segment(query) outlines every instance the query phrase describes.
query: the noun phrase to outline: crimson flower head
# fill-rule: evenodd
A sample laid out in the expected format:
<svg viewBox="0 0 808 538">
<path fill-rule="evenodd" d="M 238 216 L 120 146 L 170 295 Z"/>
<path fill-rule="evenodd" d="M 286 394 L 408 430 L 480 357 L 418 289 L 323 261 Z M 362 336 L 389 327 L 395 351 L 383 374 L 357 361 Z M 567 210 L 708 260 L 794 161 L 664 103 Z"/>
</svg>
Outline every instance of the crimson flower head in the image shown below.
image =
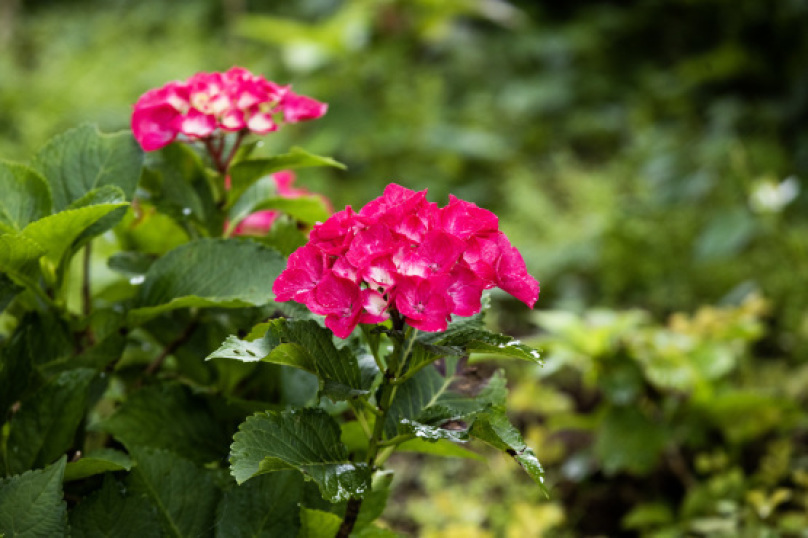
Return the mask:
<svg viewBox="0 0 808 538">
<path fill-rule="evenodd" d="M 418 192 L 390 183 L 382 196 L 370 202 L 357 213 L 349 206 L 313 228 L 309 242 L 290 255 L 287 267 L 274 282 L 273 289 L 278 302 L 293 300 L 304 304 L 314 313 L 325 316 L 325 323 L 339 338 L 346 338 L 359 323 L 379 323 L 389 318 L 394 310 L 412 327 L 429 332 L 444 331 L 452 315 L 469 316 L 480 311 L 482 290 L 499 287 L 532 308 L 539 296 L 539 283 L 528 273 L 522 256 L 499 229 L 496 214 L 450 195 L 450 203 L 442 208 L 426 200 L 426 190 Z"/>
<path fill-rule="evenodd" d="M 159 149 L 167 145 L 180 135 L 189 140 L 204 139 L 220 132 L 236 132 L 244 130 L 259 134 L 265 134 L 278 129 L 277 121 L 291 123 L 318 118 L 325 114 L 328 106 L 311 98 L 293 93 L 288 86 L 281 86 L 238 66 L 223 73 L 198 73 L 187 80 L 171 82 L 160 88 L 150 90 L 141 96 L 135 104 L 132 119 L 132 127 L 135 138 L 144 150 L 151 151 Z"/>
</svg>

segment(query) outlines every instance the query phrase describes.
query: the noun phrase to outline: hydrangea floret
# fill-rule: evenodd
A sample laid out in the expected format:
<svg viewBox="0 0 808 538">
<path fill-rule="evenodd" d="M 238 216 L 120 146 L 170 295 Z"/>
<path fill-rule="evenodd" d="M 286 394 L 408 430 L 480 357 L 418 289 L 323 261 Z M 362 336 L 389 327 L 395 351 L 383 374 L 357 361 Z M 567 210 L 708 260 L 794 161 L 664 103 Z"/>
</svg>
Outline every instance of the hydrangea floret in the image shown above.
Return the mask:
<svg viewBox="0 0 808 538">
<path fill-rule="evenodd" d="M 173 81 L 159 88 L 149 90 L 139 98 L 134 107 L 131 122 L 135 138 L 146 152 L 160 149 L 180 137 L 189 141 L 204 140 L 223 132 L 251 132 L 257 134 L 265 134 L 278 129 L 278 122 L 291 123 L 318 118 L 325 114 L 327 105 L 309 97 L 296 94 L 289 87 L 277 84 L 240 67 L 234 67 L 225 72 L 197 73 L 185 81 Z"/>
<path fill-rule="evenodd" d="M 442 208 L 426 199 L 427 191 L 415 191 L 390 183 L 382 195 L 356 212 L 349 206 L 313 228 L 308 243 L 291 254 L 287 266 L 272 286 L 277 301 L 295 301 L 304 304 L 314 313 L 325 316 L 325 323 L 339 338 L 347 338 L 359 323 L 378 324 L 394 315 L 399 316 L 411 327 L 428 332 L 443 332 L 452 316 L 470 316 L 480 311 L 482 290 L 499 287 L 532 308 L 539 296 L 539 283 L 528 273 L 522 256 L 499 229 L 496 214 L 450 195 L 449 204 Z"/>
</svg>

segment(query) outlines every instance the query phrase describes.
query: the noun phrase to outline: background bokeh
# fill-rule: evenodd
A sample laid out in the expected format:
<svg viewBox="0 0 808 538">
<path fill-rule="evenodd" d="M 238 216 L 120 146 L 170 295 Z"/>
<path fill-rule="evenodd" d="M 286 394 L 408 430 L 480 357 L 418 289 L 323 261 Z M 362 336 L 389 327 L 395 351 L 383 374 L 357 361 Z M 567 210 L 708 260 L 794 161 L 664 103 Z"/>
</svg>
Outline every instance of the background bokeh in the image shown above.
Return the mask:
<svg viewBox="0 0 808 538">
<path fill-rule="evenodd" d="M 0 157 L 25 162 L 50 136 L 87 121 L 109 131 L 127 129 L 133 101 L 147 89 L 196 73 L 241 65 L 331 105 L 322 120 L 288 127 L 267 137 L 260 151 L 270 154 L 296 144 L 344 162 L 349 170 L 311 169 L 299 172 L 298 184 L 359 208 L 392 180 L 414 189 L 430 188 L 430 199 L 443 203 L 450 192 L 493 210 L 544 289 L 535 313 L 496 295 L 491 321 L 541 347 L 549 364 L 541 370 L 510 365 L 515 416 L 546 464 L 553 497 L 545 499 L 505 461 L 441 461 L 399 458 L 397 492 L 386 513 L 387 523 L 401 532 L 424 536 L 808 536 L 808 422 L 804 411 L 808 395 L 808 196 L 804 195 L 808 158 L 808 0 L 527 1 L 481 0 L 209 0 L 182 2 L 151 0 L 8 0 L 0 4 Z"/>
</svg>

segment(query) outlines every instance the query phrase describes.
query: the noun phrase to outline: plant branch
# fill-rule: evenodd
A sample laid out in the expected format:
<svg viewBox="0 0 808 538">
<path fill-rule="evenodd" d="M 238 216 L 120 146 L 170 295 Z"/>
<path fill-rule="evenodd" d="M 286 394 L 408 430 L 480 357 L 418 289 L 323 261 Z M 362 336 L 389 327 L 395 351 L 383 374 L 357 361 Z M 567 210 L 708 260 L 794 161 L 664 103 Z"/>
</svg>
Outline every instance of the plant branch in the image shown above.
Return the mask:
<svg viewBox="0 0 808 538">
<path fill-rule="evenodd" d="M 88 242 L 84 248 L 82 267 L 82 287 L 81 291 L 82 295 L 82 312 L 88 323 L 85 333 L 89 345 L 95 344 L 95 338 L 88 319 L 91 313 L 92 309 L 91 280 L 91 267 L 92 243 Z"/>
<path fill-rule="evenodd" d="M 167 357 L 173 353 L 180 347 L 188 341 L 195 331 L 198 326 L 198 320 L 193 320 L 188 325 L 183 332 L 165 346 L 163 350 L 149 365 L 145 371 L 145 375 L 151 375 L 160 368 Z"/>
<path fill-rule="evenodd" d="M 386 441 L 384 439 L 384 430 L 387 414 L 391 407 L 398 388 L 393 382 L 405 369 L 410 355 L 417 331 L 409 327 L 403 342 L 396 342 L 394 350 L 390 355 L 387 367 L 383 372 L 377 406 L 374 412 L 376 417 L 372 433 L 369 440 L 366 462 L 372 469 L 376 467 L 377 457 L 383 452 L 385 460 L 389 453 L 390 448 L 396 448 L 394 443 L 403 442 L 403 436 L 396 436 Z M 362 504 L 362 498 L 351 498 L 348 502 L 345 515 L 336 537 L 341 538 L 347 538 L 352 531 Z M 391 314 L 394 327 L 399 330 L 404 330 L 404 320 L 394 310 Z"/>
<path fill-rule="evenodd" d="M 347 501 L 345 516 L 342 523 L 336 535 L 336 538 L 348 538 L 352 531 L 358 517 L 361 508 L 362 500 L 361 498 L 352 498 Z"/>
</svg>

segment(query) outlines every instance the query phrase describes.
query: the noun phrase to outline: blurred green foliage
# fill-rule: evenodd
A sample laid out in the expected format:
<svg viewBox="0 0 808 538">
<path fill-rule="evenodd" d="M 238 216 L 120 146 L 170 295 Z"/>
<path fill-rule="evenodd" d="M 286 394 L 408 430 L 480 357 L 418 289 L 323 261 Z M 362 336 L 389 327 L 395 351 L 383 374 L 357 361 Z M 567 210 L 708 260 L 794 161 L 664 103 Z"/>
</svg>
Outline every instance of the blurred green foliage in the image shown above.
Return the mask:
<svg viewBox="0 0 808 538">
<path fill-rule="evenodd" d="M 533 338 L 542 333 L 553 359 L 535 383 L 520 383 L 513 398 L 524 398 L 524 427 L 547 448 L 542 461 L 556 461 L 558 491 L 550 505 L 508 503 L 508 510 L 577 532 L 656 536 L 781 535 L 803 527 L 808 466 L 804 449 L 805 359 L 808 341 L 808 227 L 805 179 L 808 175 L 807 0 L 664 0 L 542 2 L 489 0 L 306 0 L 268 3 L 256 0 L 148 1 L 37 1 L 3 3 L 0 29 L 0 156 L 23 161 L 51 135 L 88 120 L 109 131 L 126 127 L 131 104 L 144 90 L 201 70 L 219 70 L 238 63 L 331 104 L 325 119 L 266 138 L 265 154 L 304 140 L 307 148 L 347 163 L 348 171 L 302 171 L 299 182 L 343 204 L 362 205 L 392 179 L 412 188 L 429 188 L 434 201 L 452 193 L 499 212 L 503 229 L 524 254 L 529 268 L 544 284 L 540 306 L 568 312 L 525 319 L 499 301 L 499 324 Z M 403 516 L 427 532 L 472 536 L 461 529 L 484 526 L 497 536 L 521 535 L 497 522 L 499 505 L 452 531 L 413 514 Z M 417 487 L 455 502 L 481 503 L 440 475 Z M 502 499 L 519 499 L 519 484 L 501 482 Z M 748 299 L 755 290 L 768 300 L 767 309 Z M 697 313 L 661 324 L 673 312 Z M 699 308 L 720 303 L 720 311 Z"/>
</svg>

